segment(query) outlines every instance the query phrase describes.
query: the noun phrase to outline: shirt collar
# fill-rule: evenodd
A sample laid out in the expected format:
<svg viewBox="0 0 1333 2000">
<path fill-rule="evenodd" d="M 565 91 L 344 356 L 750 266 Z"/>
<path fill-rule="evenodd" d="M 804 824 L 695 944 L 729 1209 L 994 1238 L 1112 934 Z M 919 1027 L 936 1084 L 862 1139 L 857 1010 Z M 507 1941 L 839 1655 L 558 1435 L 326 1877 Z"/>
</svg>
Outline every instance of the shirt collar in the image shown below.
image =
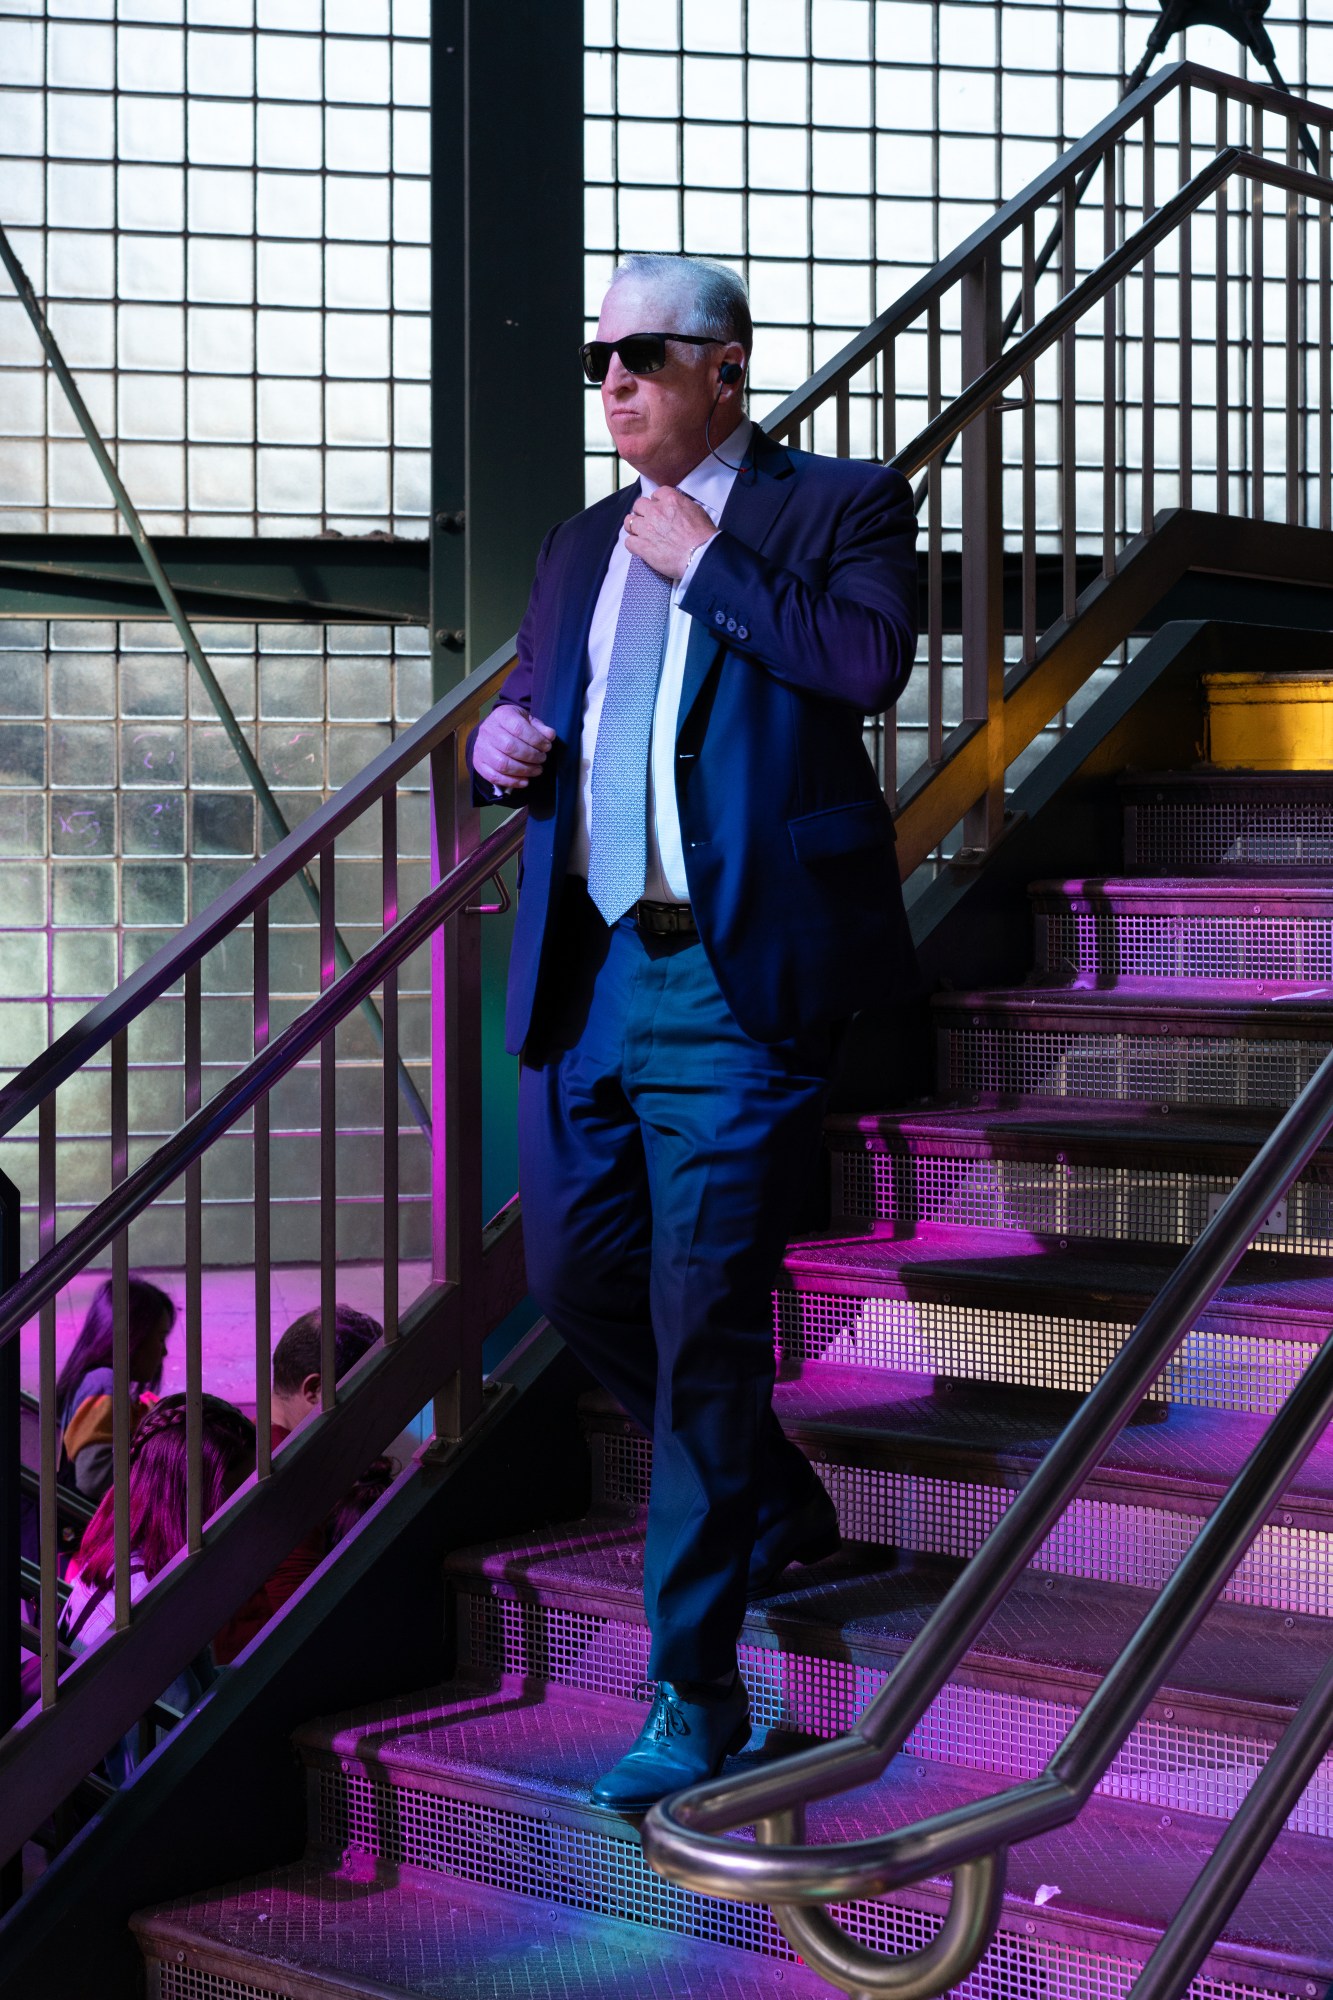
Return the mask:
<svg viewBox="0 0 1333 2000">
<path fill-rule="evenodd" d="M 737 468 L 745 462 L 753 431 L 752 421 L 744 417 L 740 423 L 719 445 L 723 459 L 708 454 L 679 482 L 678 489 L 704 508 L 716 522 L 729 496 Z M 644 474 L 639 474 L 641 490 L 645 496 L 655 492 L 659 483 Z"/>
</svg>

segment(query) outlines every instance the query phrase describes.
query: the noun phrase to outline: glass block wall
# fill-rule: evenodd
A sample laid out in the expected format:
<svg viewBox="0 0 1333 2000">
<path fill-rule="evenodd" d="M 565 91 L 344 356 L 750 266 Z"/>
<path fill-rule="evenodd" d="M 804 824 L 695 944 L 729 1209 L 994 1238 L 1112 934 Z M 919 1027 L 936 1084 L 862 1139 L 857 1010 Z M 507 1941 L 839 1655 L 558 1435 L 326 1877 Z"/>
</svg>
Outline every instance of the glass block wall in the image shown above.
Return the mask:
<svg viewBox="0 0 1333 2000">
<path fill-rule="evenodd" d="M 0 1063 L 6 1073 L 31 1059 L 240 875 L 270 842 L 235 756 L 169 628 L 160 623 L 0 623 Z M 289 823 L 297 825 L 330 793 L 358 772 L 430 701 L 425 633 L 368 626 L 221 625 L 199 632 Z M 355 1016 L 339 1035 L 339 1241 L 345 1257 L 378 1253 L 378 1151 L 365 1144 L 381 1128 L 380 1060 L 368 1026 Z M 273 1183 L 282 1218 L 274 1229 L 283 1262 L 316 1254 L 316 1070 L 296 1069 L 273 1093 Z M 107 1071 L 104 1063 L 60 1094 L 59 1192 L 62 1231 L 107 1189 Z M 181 1114 L 180 999 L 158 1001 L 131 1036 L 130 1127 L 136 1145 L 174 1129 Z M 249 957 L 231 948 L 203 961 L 204 1100 L 252 1053 Z M 275 901 L 271 915 L 271 1029 L 277 1033 L 318 988 L 318 938 L 312 910 L 294 887 Z M 242 1135 L 214 1147 L 204 1168 L 209 1262 L 243 1261 L 250 1256 L 249 1145 Z M 378 819 L 339 840 L 336 911 L 352 955 L 380 933 Z M 400 974 L 402 1052 L 408 1071 L 429 1104 L 428 967 L 421 953 Z M 422 1254 L 426 1238 L 426 1148 L 400 1106 L 403 1254 Z M 399 800 L 400 889 L 405 907 L 423 888 L 430 850 L 424 790 L 407 790 Z M 179 1184 L 132 1231 L 132 1255 L 145 1265 L 178 1264 L 183 1249 Z M 36 1189 L 35 1134 L 0 1142 L 0 1165 L 27 1195 Z"/>
<path fill-rule="evenodd" d="M 428 16 L 426 0 L 0 0 L 0 212 L 101 430 L 119 441 L 119 466 L 151 530 L 202 533 L 423 532 L 428 499 Z M 113 530 L 117 524 L 104 486 L 7 281 L 0 297 L 0 530 Z"/>
</svg>

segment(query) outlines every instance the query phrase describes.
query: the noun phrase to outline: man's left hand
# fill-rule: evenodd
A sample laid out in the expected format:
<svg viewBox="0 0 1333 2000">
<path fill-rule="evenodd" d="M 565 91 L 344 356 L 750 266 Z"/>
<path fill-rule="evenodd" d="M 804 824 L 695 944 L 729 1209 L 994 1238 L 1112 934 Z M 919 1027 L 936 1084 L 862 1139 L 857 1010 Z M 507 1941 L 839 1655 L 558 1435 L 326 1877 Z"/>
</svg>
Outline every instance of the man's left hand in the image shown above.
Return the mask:
<svg viewBox="0 0 1333 2000">
<path fill-rule="evenodd" d="M 702 507 L 675 488 L 660 485 L 651 495 L 640 495 L 626 521 L 626 542 L 631 554 L 640 556 L 655 572 L 676 582 L 682 577 L 695 548 L 715 533 L 714 523 Z"/>
</svg>

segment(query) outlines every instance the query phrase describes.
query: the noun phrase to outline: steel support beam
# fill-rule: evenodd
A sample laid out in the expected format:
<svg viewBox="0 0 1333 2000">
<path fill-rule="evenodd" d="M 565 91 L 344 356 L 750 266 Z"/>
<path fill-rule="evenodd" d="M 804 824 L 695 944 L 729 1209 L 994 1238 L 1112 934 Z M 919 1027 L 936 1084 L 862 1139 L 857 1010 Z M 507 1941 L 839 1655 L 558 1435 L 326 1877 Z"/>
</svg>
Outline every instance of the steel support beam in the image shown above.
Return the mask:
<svg viewBox="0 0 1333 2000">
<path fill-rule="evenodd" d="M 491 0 L 437 0 L 432 22 L 432 489 L 431 620 L 434 687 L 437 698 L 512 635 L 526 601 L 540 544 L 549 527 L 583 507 L 583 390 L 577 352 L 583 334 L 583 11 L 579 0 L 544 0 L 542 7 L 500 8 Z"/>
<path fill-rule="evenodd" d="M 278 621 L 424 624 L 429 614 L 427 540 L 373 540 L 369 538 L 282 537 L 278 538 L 162 536 L 154 543 L 167 575 L 188 617 L 203 621 Z M 0 618 L 47 619 L 161 619 L 166 613 L 131 537 L 117 534 L 0 534 Z"/>
</svg>

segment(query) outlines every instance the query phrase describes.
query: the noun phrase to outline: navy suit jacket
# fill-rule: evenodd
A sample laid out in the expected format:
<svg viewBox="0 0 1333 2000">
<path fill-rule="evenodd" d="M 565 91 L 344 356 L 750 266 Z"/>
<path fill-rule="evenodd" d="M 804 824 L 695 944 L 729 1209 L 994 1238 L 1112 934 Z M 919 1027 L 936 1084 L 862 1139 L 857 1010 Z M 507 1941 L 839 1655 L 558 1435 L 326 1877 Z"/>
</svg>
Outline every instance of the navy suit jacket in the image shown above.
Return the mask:
<svg viewBox="0 0 1333 2000">
<path fill-rule="evenodd" d="M 915 519 L 909 485 L 896 470 L 786 449 L 755 427 L 747 470 L 737 474 L 715 539 L 697 564 L 682 606 L 693 617 L 677 729 L 677 795 L 690 899 L 704 948 L 736 1020 L 753 1038 L 770 1043 L 900 995 L 914 983 L 915 966 L 895 860 L 893 823 L 862 740 L 863 717 L 892 705 L 911 673 L 916 637 Z M 528 815 L 509 980 L 505 1043 L 516 1055 L 541 1019 L 541 977 L 567 866 L 576 812 L 589 628 L 621 523 L 641 490 L 636 482 L 551 530 L 543 544 L 513 668 L 498 699 L 523 706 L 556 732 L 544 770 L 524 794 Z M 479 803 L 502 796 L 476 779 Z"/>
</svg>

